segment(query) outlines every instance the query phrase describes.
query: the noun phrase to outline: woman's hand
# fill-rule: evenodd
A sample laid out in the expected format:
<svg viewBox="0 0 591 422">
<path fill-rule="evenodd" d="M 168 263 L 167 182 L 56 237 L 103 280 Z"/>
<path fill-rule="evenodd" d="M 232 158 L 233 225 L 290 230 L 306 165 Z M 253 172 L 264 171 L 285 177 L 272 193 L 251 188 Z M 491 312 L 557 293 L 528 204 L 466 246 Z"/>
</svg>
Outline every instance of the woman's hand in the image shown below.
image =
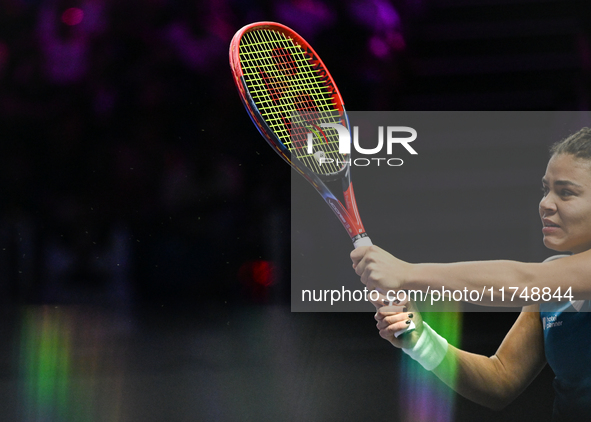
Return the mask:
<svg viewBox="0 0 591 422">
<path fill-rule="evenodd" d="M 416 344 L 423 330 L 423 320 L 414 303 L 407 300 L 402 302 L 398 301 L 390 305 L 386 299 L 381 298 L 376 301 L 371 301 L 377 310 L 375 317 L 380 336 L 388 341 L 397 348 L 401 348 L 410 349 Z M 410 325 L 410 321 L 414 321 L 415 329 L 411 332 L 402 334 L 397 338 L 394 334 L 405 329 Z"/>
<path fill-rule="evenodd" d="M 366 285 L 369 290 L 378 290 L 383 293 L 389 290 L 400 290 L 403 286 L 406 280 L 412 265 L 396 258 L 384 250 L 374 245 L 367 247 L 358 247 L 351 252 L 351 257 L 356 274 L 360 276 L 362 283 Z"/>
</svg>

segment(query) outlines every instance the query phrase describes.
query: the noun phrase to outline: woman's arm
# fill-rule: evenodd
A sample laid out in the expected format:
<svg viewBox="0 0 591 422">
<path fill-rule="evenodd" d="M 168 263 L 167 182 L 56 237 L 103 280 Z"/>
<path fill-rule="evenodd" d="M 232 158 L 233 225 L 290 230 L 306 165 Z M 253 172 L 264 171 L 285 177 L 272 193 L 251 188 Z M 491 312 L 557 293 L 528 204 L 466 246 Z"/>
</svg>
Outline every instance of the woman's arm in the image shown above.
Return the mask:
<svg viewBox="0 0 591 422">
<path fill-rule="evenodd" d="M 546 363 L 544 352 L 543 333 L 539 312 L 533 311 L 532 306 L 537 309 L 539 305 L 533 305 L 524 309 L 503 341 L 496 353 L 490 357 L 466 352 L 450 346 L 443 362 L 433 371 L 436 376 L 463 396 L 479 404 L 498 410 L 503 408 L 511 402 L 528 386 L 544 367 Z"/>
<path fill-rule="evenodd" d="M 469 296 L 466 301 L 483 305 L 506 306 L 512 307 L 530 304 L 536 300 L 521 298 L 520 294 L 527 288 L 529 294 L 534 286 L 540 289 L 545 288 L 554 295 L 559 287 L 562 295 L 569 292 L 577 299 L 591 299 L 591 250 L 557 260 L 540 263 L 527 263 L 512 261 L 480 261 L 443 264 L 411 264 L 398 259 L 382 249 L 375 246 L 356 248 L 351 254 L 355 271 L 361 277 L 361 281 L 371 289 L 390 290 L 438 290 L 446 289 L 450 291 L 467 289 L 485 293 L 481 300 L 471 300 Z M 503 287 L 504 289 L 504 301 L 501 300 Z M 510 300 L 515 290 L 517 293 Z"/>
<path fill-rule="evenodd" d="M 502 409 L 513 400 L 526 388 L 542 369 L 546 363 L 544 354 L 543 333 L 537 305 L 532 305 L 524 309 L 494 355 L 490 357 L 466 352 L 449 345 L 443 360 L 432 372 L 445 383 L 461 395 L 477 403 L 496 410 Z M 376 317 L 381 336 L 389 340 L 397 347 L 411 347 L 417 340 L 418 334 L 405 340 L 396 339 L 391 335 L 403 325 L 406 314 L 378 313 Z M 413 311 L 413 319 L 419 328 L 417 331 L 421 332 L 423 327 L 418 313 Z"/>
</svg>

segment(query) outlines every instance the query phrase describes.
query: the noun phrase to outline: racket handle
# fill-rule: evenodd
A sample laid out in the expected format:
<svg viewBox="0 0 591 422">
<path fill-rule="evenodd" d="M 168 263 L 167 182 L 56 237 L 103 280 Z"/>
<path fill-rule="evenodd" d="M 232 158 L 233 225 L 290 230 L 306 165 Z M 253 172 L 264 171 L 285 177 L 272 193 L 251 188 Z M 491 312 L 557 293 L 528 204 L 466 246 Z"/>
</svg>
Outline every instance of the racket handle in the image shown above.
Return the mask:
<svg viewBox="0 0 591 422">
<path fill-rule="evenodd" d="M 394 334 L 396 338 L 406 333 L 409 333 L 415 330 L 416 326 L 415 327 L 414 321 L 411 320 L 411 321 L 407 328 L 398 331 Z"/>
<path fill-rule="evenodd" d="M 372 246 L 373 244 L 368 236 L 360 238 L 359 239 L 353 242 L 354 248 L 355 249 L 361 246 Z"/>
</svg>

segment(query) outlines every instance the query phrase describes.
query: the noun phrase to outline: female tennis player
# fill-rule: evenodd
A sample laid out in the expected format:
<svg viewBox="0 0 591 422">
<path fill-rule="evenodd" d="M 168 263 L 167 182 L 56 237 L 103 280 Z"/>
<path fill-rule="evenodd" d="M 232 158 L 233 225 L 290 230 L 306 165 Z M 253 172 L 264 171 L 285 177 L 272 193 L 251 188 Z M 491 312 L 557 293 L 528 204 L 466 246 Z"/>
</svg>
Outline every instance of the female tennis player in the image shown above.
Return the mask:
<svg viewBox="0 0 591 422">
<path fill-rule="evenodd" d="M 412 303 L 394 303 L 407 308 L 406 312 L 376 302 L 376 319 L 380 335 L 416 360 L 463 396 L 493 409 L 501 409 L 519 395 L 548 362 L 555 374 L 553 421 L 589 420 L 591 410 L 591 129 L 585 128 L 552 146 L 550 159 L 542 181 L 543 197 L 539 205 L 544 245 L 553 250 L 570 254 L 555 256 L 542 263 L 525 263 L 510 261 L 486 261 L 443 264 L 409 264 L 398 259 L 376 246 L 356 248 L 351 254 L 354 269 L 369 289 L 387 290 L 414 289 L 424 291 L 445 288 L 449 290 L 493 289 L 494 295 L 488 298 L 488 304 L 496 306 L 525 306 L 495 354 L 490 357 L 474 354 L 454 348 L 424 322 Z M 397 338 L 392 334 L 404 328 L 412 319 L 417 330 Z M 574 298 L 558 301 L 557 291 L 571 292 Z M 518 291 L 511 302 L 506 293 Z M 505 292 L 504 302 L 500 301 L 502 288 Z"/>
</svg>

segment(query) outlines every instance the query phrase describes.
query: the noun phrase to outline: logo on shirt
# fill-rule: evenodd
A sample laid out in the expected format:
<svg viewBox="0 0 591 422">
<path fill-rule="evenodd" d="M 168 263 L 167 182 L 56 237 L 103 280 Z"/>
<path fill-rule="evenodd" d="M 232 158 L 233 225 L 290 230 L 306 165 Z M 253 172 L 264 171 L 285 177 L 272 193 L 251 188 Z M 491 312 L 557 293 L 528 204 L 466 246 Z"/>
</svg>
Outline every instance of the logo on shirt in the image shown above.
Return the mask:
<svg viewBox="0 0 591 422">
<path fill-rule="evenodd" d="M 557 321 L 557 317 L 558 316 L 554 315 L 553 316 L 545 317 L 542 318 L 543 326 L 544 330 L 563 325 L 563 321 Z"/>
</svg>

